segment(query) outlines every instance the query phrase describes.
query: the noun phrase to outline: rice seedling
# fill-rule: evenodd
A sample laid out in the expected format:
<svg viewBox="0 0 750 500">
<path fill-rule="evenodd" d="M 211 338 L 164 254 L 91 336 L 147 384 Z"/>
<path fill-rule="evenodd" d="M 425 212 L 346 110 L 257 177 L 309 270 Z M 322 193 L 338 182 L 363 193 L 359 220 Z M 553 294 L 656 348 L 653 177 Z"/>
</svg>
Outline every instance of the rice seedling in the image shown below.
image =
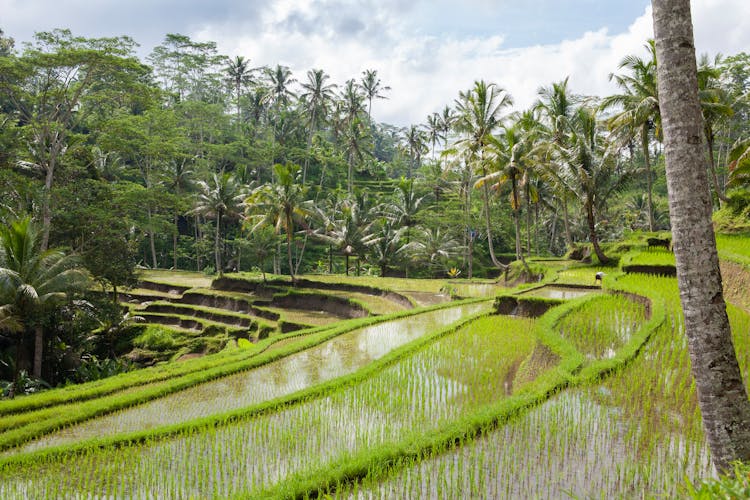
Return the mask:
<svg viewBox="0 0 750 500">
<path fill-rule="evenodd" d="M 229 412 L 288 395 L 314 385 L 351 373 L 407 343 L 426 334 L 440 329 L 464 316 L 473 314 L 485 307 L 482 302 L 432 311 L 362 328 L 338 336 L 324 343 L 293 355 L 287 356 L 265 365 L 201 384 L 193 385 L 155 400 L 73 426 L 64 428 L 27 444 L 21 451 L 29 451 L 123 433 L 141 431 Z"/>
<path fill-rule="evenodd" d="M 23 498 L 32 486 L 24 478 L 34 475 L 33 489 L 42 497 L 51 493 L 74 497 L 118 495 L 122 492 L 133 498 L 172 498 L 224 496 L 242 492 L 252 497 L 289 475 L 307 473 L 384 443 L 396 443 L 415 432 L 423 433 L 455 420 L 461 414 L 512 393 L 515 369 L 534 347 L 531 320 L 493 316 L 486 317 L 432 343 L 361 383 L 345 386 L 329 395 L 230 425 L 190 431 L 171 439 L 123 446 L 117 449 L 91 450 L 79 455 L 65 455 L 46 464 L 44 458 L 36 465 L 6 465 L 0 476 L 0 495 L 4 498 Z"/>
<path fill-rule="evenodd" d="M 684 477 L 696 481 L 715 476 L 704 437 L 691 376 L 678 293 L 675 280 L 641 275 L 628 275 L 617 280 L 620 287 L 632 290 L 649 290 L 650 295 L 663 297 L 667 310 L 667 320 L 656 331 L 640 355 L 626 367 L 609 377 L 602 377 L 580 388 L 562 393 L 541 406 L 517 417 L 503 427 L 455 446 L 434 450 L 422 457 L 380 469 L 373 468 L 364 481 L 347 485 L 335 494 L 342 498 L 457 498 L 558 497 L 566 495 L 589 498 L 671 497 L 685 495 Z M 748 378 L 748 344 L 750 340 L 750 316 L 743 310 L 730 306 L 729 313 L 744 379 Z M 575 323 L 576 317 L 563 317 L 562 325 Z M 588 302 L 593 307 L 600 298 Z M 584 307 L 581 318 L 588 315 Z"/>
</svg>

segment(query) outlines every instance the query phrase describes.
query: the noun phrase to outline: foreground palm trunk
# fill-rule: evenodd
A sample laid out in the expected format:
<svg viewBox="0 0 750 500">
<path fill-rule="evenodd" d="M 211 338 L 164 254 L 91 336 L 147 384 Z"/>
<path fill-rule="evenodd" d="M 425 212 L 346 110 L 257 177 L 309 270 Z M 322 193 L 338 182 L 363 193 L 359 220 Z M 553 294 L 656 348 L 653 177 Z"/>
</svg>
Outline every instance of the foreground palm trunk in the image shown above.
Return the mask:
<svg viewBox="0 0 750 500">
<path fill-rule="evenodd" d="M 679 287 L 692 366 L 705 430 L 715 465 L 721 472 L 730 472 L 730 463 L 735 460 L 750 461 L 750 402 L 743 384 L 734 349 L 722 291 L 722 285 L 711 218 L 711 199 L 705 165 L 701 111 L 698 95 L 697 74 L 689 0 L 652 0 L 658 67 L 659 98 L 664 131 L 669 204 Z"/>
</svg>

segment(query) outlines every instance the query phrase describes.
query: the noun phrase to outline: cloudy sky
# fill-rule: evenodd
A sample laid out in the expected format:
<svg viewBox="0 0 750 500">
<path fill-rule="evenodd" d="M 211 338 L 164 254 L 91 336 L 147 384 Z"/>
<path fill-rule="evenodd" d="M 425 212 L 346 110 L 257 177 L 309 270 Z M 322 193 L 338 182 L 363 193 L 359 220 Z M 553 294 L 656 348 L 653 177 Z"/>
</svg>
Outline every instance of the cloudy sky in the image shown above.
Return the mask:
<svg viewBox="0 0 750 500">
<path fill-rule="evenodd" d="M 388 100 L 378 101 L 373 110 L 374 119 L 400 125 L 423 122 L 428 114 L 452 103 L 459 91 L 468 89 L 477 78 L 493 81 L 510 91 L 520 109 L 531 104 L 539 87 L 570 76 L 570 85 L 576 93 L 603 95 L 613 90 L 607 77 L 626 54 L 645 55 L 643 44 L 652 34 L 650 1 L 644 0 L 307 0 L 55 0 L 0 0 L 0 27 L 18 43 L 30 40 L 34 32 L 67 26 L 77 35 L 90 36 L 129 35 L 141 44 L 140 53 L 145 56 L 170 33 L 186 34 L 196 40 L 217 42 L 221 54 L 247 56 L 255 66 L 287 64 L 300 80 L 310 68 L 324 68 L 338 84 L 361 74 L 364 69 L 377 69 L 384 83 L 392 87 Z M 732 54 L 742 51 L 750 52 L 750 0 L 692 0 L 698 52 Z"/>
</svg>

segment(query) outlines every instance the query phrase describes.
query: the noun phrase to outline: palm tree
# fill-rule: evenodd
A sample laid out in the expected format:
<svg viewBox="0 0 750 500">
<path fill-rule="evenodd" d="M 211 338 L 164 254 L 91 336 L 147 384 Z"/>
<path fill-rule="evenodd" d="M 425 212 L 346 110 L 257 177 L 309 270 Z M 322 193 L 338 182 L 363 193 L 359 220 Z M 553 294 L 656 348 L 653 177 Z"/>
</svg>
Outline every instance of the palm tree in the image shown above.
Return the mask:
<svg viewBox="0 0 750 500">
<path fill-rule="evenodd" d="M 441 117 L 438 113 L 433 113 L 428 116 L 425 128 L 427 133 L 426 138 L 431 143 L 432 159 L 435 160 L 435 149 L 436 145 L 441 139 L 445 140 L 445 136 Z"/>
<path fill-rule="evenodd" d="M 750 462 L 750 403 L 737 360 L 726 310 L 710 209 L 710 193 L 705 165 L 705 150 L 700 139 L 703 131 L 690 7 L 690 0 L 652 0 L 658 65 L 660 107 L 663 118 L 667 181 L 678 282 L 685 321 L 685 330 L 703 423 L 714 464 L 721 473 L 731 473 L 733 460 Z"/>
<path fill-rule="evenodd" d="M 216 272 L 223 277 L 221 238 L 221 222 L 223 218 L 237 218 L 240 214 L 240 206 L 246 195 L 244 187 L 240 185 L 232 174 L 223 172 L 212 176 L 213 184 L 202 181 L 198 181 L 199 194 L 192 212 L 198 214 L 215 219 L 216 223 L 215 230 L 215 243 L 214 247 Z"/>
<path fill-rule="evenodd" d="M 440 120 L 440 124 L 441 134 L 444 142 L 443 146 L 447 150 L 448 138 L 451 130 L 453 129 L 456 118 L 454 112 L 451 107 L 446 105 L 443 109 L 439 116 Z"/>
<path fill-rule="evenodd" d="M 352 255 L 361 256 L 365 246 L 364 241 L 368 233 L 371 222 L 367 219 L 367 213 L 355 199 L 349 198 L 333 206 L 333 213 L 318 212 L 323 222 L 322 227 L 313 234 L 317 238 L 330 246 L 338 249 L 345 258 L 345 274 L 349 276 L 349 260 Z M 357 267 L 357 275 L 359 275 L 359 261 Z"/>
<path fill-rule="evenodd" d="M 249 59 L 246 59 L 242 56 L 237 56 L 233 59 L 229 58 L 227 64 L 225 71 L 227 72 L 227 80 L 235 92 L 237 119 L 238 125 L 241 121 L 241 105 L 242 89 L 254 82 L 252 74 L 256 70 L 249 67 Z"/>
<path fill-rule="evenodd" d="M 461 93 L 456 103 L 458 114 L 455 125 L 456 129 L 464 135 L 455 144 L 458 149 L 464 151 L 468 161 L 481 176 L 486 176 L 488 172 L 488 162 L 486 156 L 486 149 L 493 132 L 499 128 L 502 122 L 501 112 L 513 103 L 511 96 L 503 89 L 494 84 L 483 81 L 477 81 L 472 89 L 465 93 Z M 490 255 L 493 264 L 501 269 L 507 268 L 498 261 L 495 255 L 491 227 L 489 196 L 489 186 L 485 184 L 481 187 L 483 199 L 486 231 Z"/>
<path fill-rule="evenodd" d="M 530 141 L 525 136 L 519 122 L 517 121 L 504 125 L 499 137 L 489 137 L 488 145 L 494 158 L 493 166 L 496 170 L 477 180 L 474 188 L 479 188 L 488 183 L 492 184 L 493 190 L 498 191 L 500 187 L 506 183 L 510 183 L 509 204 L 511 208 L 515 230 L 515 244 L 516 258 L 526 264 L 521 243 L 520 218 L 521 203 L 520 192 L 521 185 L 527 177 L 530 167 L 527 163 L 527 159 L 532 152 Z"/>
<path fill-rule="evenodd" d="M 40 250 L 40 233 L 36 226 L 32 224 L 29 218 L 25 218 L 0 227 L 0 297 L 4 301 L 0 305 L 3 328 L 18 332 L 16 352 L 16 376 L 20 367 L 20 358 L 23 347 L 23 332 L 34 332 L 34 349 L 33 376 L 41 379 L 44 347 L 44 318 L 50 307 L 65 299 L 68 293 L 85 289 L 88 284 L 88 278 L 76 259 L 56 249 Z"/>
<path fill-rule="evenodd" d="M 721 84 L 720 79 L 722 75 L 718 67 L 721 62 L 721 57 L 717 56 L 713 64 L 704 54 L 699 60 L 698 75 L 699 95 L 701 102 L 705 138 L 709 162 L 708 167 L 713 182 L 716 195 L 721 204 L 729 201 L 720 184 L 716 170 L 715 154 L 716 136 L 716 128 L 734 115 L 732 99 L 729 93 Z"/>
<path fill-rule="evenodd" d="M 181 199 L 181 194 L 190 190 L 194 187 L 194 183 L 192 177 L 195 173 L 189 167 L 187 159 L 183 158 L 182 160 L 172 160 L 170 163 L 170 169 L 167 173 L 168 177 L 167 182 L 168 186 L 172 189 L 179 199 Z M 173 268 L 176 269 L 178 264 L 177 259 L 178 254 L 177 249 L 179 231 L 178 224 L 180 214 L 185 208 L 183 205 L 175 210 L 174 217 L 173 250 Z"/>
<path fill-rule="evenodd" d="M 649 55 L 649 59 L 643 59 L 633 55 L 626 56 L 619 65 L 619 69 L 627 69 L 630 74 L 622 75 L 610 75 L 610 79 L 615 81 L 622 93 L 606 97 L 602 102 L 602 109 L 618 108 L 619 112 L 610 119 L 609 126 L 620 138 L 622 142 L 628 142 L 637 136 L 640 139 L 646 174 L 649 212 L 649 231 L 655 231 L 652 188 L 653 184 L 649 146 L 652 129 L 656 139 L 661 140 L 661 122 L 659 108 L 657 82 L 657 65 L 654 41 L 650 39 L 646 45 Z"/>
<path fill-rule="evenodd" d="M 277 65 L 274 69 L 266 68 L 266 74 L 269 84 L 268 98 L 272 106 L 276 108 L 277 114 L 281 107 L 285 107 L 289 105 L 291 101 L 297 96 L 291 89 L 291 85 L 297 81 L 293 78 L 291 70 L 287 66 Z"/>
<path fill-rule="evenodd" d="M 362 89 L 353 78 L 345 82 L 344 88 L 340 94 L 341 108 L 344 114 L 344 121 L 346 124 L 350 124 L 364 112 L 364 101 L 366 96 L 363 93 Z"/>
<path fill-rule="evenodd" d="M 411 125 L 408 129 L 404 130 L 404 134 L 403 138 L 405 142 L 405 146 L 409 155 L 409 168 L 407 172 L 407 179 L 412 179 L 412 173 L 420 168 L 422 155 L 427 152 L 427 148 L 426 143 L 428 138 L 426 133 L 419 126 Z"/>
<path fill-rule="evenodd" d="M 309 121 L 307 147 L 302 177 L 302 181 L 303 187 L 306 183 L 306 176 L 309 163 L 309 159 L 313 136 L 316 131 L 325 117 L 330 102 L 334 99 L 336 86 L 335 84 L 327 84 L 326 82 L 330 77 L 322 69 L 314 69 L 307 72 L 307 81 L 301 85 L 304 92 L 300 96 L 308 116 Z"/>
<path fill-rule="evenodd" d="M 380 268 L 382 277 L 386 276 L 388 267 L 392 262 L 402 254 L 406 253 L 409 248 L 407 244 L 403 242 L 403 237 L 406 227 L 401 227 L 397 229 L 392 221 L 386 218 L 382 218 L 373 225 L 371 233 L 364 239 L 364 243 L 370 250 L 374 260 Z"/>
<path fill-rule="evenodd" d="M 368 101 L 368 123 L 372 122 L 371 117 L 372 103 L 373 99 L 388 99 L 383 93 L 392 89 L 388 86 L 383 86 L 380 79 L 377 75 L 377 70 L 365 70 L 362 74 L 361 86 L 364 91 Z"/>
<path fill-rule="evenodd" d="M 447 260 L 461 253 L 461 246 L 457 240 L 442 233 L 440 228 L 423 228 L 418 231 L 416 239 L 410 243 L 410 249 L 413 255 L 418 259 L 425 261 L 429 267 L 436 268 L 445 269 Z"/>
<path fill-rule="evenodd" d="M 370 143 L 371 139 L 368 129 L 359 117 L 355 117 L 346 125 L 343 136 L 347 159 L 348 170 L 347 177 L 347 190 L 349 195 L 353 195 L 354 169 L 356 164 L 364 161 L 364 156 L 370 153 L 367 147 Z"/>
<path fill-rule="evenodd" d="M 560 151 L 561 161 L 564 165 L 561 177 L 567 187 L 575 197 L 582 201 L 588 229 L 590 241 L 600 262 L 606 264 L 609 260 L 601 249 L 596 232 L 596 212 L 602 209 L 611 195 L 625 187 L 630 180 L 630 175 L 617 175 L 617 166 L 616 159 L 606 147 L 606 142 L 601 125 L 597 118 L 597 108 L 584 104 L 576 109 L 569 125 L 567 147 Z"/>
<path fill-rule="evenodd" d="M 546 143 L 546 151 L 544 152 L 546 169 L 542 172 L 548 184 L 552 186 L 562 209 L 566 244 L 568 248 L 573 248 L 573 243 L 568 206 L 568 199 L 569 193 L 558 174 L 562 167 L 554 161 L 555 151 L 566 147 L 567 129 L 576 105 L 580 102 L 581 98 L 568 90 L 568 77 L 563 80 L 555 83 L 548 87 L 543 87 L 538 90 L 539 99 L 535 105 L 535 109 L 540 112 L 543 125 L 540 130 L 542 136 Z"/>
<path fill-rule="evenodd" d="M 312 205 L 310 201 L 305 200 L 306 189 L 296 182 L 300 167 L 295 164 L 289 163 L 284 165 L 280 164 L 273 165 L 276 178 L 276 182 L 272 184 L 266 184 L 255 189 L 245 202 L 245 211 L 251 234 L 264 227 L 273 227 L 278 235 L 283 230 L 286 235 L 289 272 L 291 279 L 295 281 L 295 269 L 292 258 L 292 248 L 296 224 L 303 223 L 312 212 Z"/>
</svg>

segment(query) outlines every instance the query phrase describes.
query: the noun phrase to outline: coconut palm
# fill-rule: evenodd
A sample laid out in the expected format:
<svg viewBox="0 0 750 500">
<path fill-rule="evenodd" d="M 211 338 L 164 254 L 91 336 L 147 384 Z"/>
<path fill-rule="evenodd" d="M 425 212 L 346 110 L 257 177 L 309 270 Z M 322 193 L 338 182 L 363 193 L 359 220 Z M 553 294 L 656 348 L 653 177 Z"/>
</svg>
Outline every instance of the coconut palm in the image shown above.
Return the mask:
<svg viewBox="0 0 750 500">
<path fill-rule="evenodd" d="M 354 171 L 356 164 L 361 164 L 364 160 L 365 156 L 370 154 L 371 136 L 368 129 L 364 123 L 359 117 L 355 116 L 351 121 L 347 123 L 343 133 L 344 146 L 346 154 L 348 168 L 347 179 L 347 190 L 349 195 L 353 194 Z"/>
<path fill-rule="evenodd" d="M 362 210 L 362 206 L 354 198 L 347 198 L 332 207 L 332 213 L 319 212 L 320 217 L 323 222 L 318 230 L 313 234 L 316 238 L 332 247 L 337 249 L 345 258 L 345 274 L 349 276 L 349 260 L 351 256 L 356 255 L 361 256 L 365 248 L 364 241 L 368 234 L 371 223 L 368 219 L 366 210 Z M 359 261 L 356 272 L 359 276 Z"/>
<path fill-rule="evenodd" d="M 630 175 L 617 175 L 617 158 L 607 149 L 604 132 L 597 116 L 597 109 L 583 103 L 575 111 L 570 121 L 565 149 L 560 150 L 561 162 L 564 166 L 559 176 L 574 196 L 582 202 L 590 240 L 599 261 L 606 264 L 609 260 L 601 250 L 596 231 L 596 213 L 604 208 L 611 195 L 625 187 L 630 180 Z"/>
<path fill-rule="evenodd" d="M 240 123 L 241 119 L 241 100 L 243 88 L 254 83 L 253 74 L 255 70 L 249 66 L 250 61 L 242 56 L 237 56 L 233 59 L 229 58 L 225 70 L 227 74 L 227 81 L 232 87 L 235 93 L 236 103 L 237 122 Z"/>
<path fill-rule="evenodd" d="M 699 98 L 700 96 L 708 159 L 708 167 L 714 187 L 716 195 L 720 202 L 725 202 L 729 201 L 720 184 L 716 170 L 715 154 L 716 136 L 717 128 L 734 115 L 732 98 L 730 94 L 720 81 L 722 75 L 719 66 L 721 62 L 721 57 L 717 56 L 713 64 L 705 54 L 699 60 L 698 72 Z"/>
<path fill-rule="evenodd" d="M 355 80 L 351 79 L 346 82 L 342 91 L 339 97 L 341 105 L 340 108 L 344 115 L 343 123 L 350 124 L 362 114 L 364 113 L 364 104 L 366 96 L 363 92 L 362 88 Z"/>
<path fill-rule="evenodd" d="M 433 113 L 428 116 L 426 126 L 425 124 L 426 134 L 426 138 L 431 145 L 432 155 L 432 159 L 435 160 L 435 149 L 436 145 L 441 139 L 445 141 L 446 135 L 445 135 L 441 116 L 437 113 Z"/>
<path fill-rule="evenodd" d="M 387 275 L 388 266 L 402 255 L 408 252 L 409 246 L 403 241 L 403 237 L 406 227 L 402 227 L 396 228 L 396 224 L 387 218 L 381 218 L 371 226 L 371 231 L 363 241 L 365 245 L 369 248 L 374 262 L 379 266 L 383 277 Z"/>
<path fill-rule="evenodd" d="M 192 212 L 206 217 L 215 219 L 215 238 L 214 247 L 216 271 L 220 277 L 223 275 L 221 240 L 221 223 L 223 218 L 237 218 L 240 214 L 240 207 L 246 195 L 244 187 L 238 183 L 232 174 L 223 172 L 212 176 L 213 183 L 198 181 L 199 194 Z"/>
<path fill-rule="evenodd" d="M 313 136 L 320 126 L 321 123 L 325 118 L 329 105 L 335 96 L 336 85 L 325 83 L 330 77 L 322 69 L 314 69 L 307 72 L 307 81 L 301 84 L 303 91 L 300 97 L 308 117 L 308 130 L 307 147 L 302 176 L 302 181 L 303 187 L 306 183 L 306 178 Z"/>
<path fill-rule="evenodd" d="M 407 179 L 411 179 L 413 172 L 420 168 L 422 155 L 427 152 L 427 144 L 428 136 L 420 126 L 412 125 L 403 131 L 404 146 L 409 156 L 409 167 L 407 173 Z"/>
<path fill-rule="evenodd" d="M 471 166 L 482 176 L 488 175 L 488 161 L 486 150 L 490 138 L 502 123 L 502 112 L 513 103 L 511 96 L 506 91 L 495 84 L 482 81 L 476 81 L 472 89 L 465 93 L 461 93 L 456 103 L 457 113 L 455 128 L 462 135 L 455 144 L 456 149 L 462 152 Z M 481 186 L 485 218 L 485 226 L 491 260 L 496 267 L 503 269 L 507 267 L 500 263 L 495 255 L 491 227 L 489 196 L 489 186 L 485 184 Z"/>
<path fill-rule="evenodd" d="M 3 300 L 0 316 L 2 323 L 1 328 L 18 333 L 16 352 L 16 376 L 19 369 L 24 333 L 33 332 L 34 338 L 34 346 L 33 376 L 41 379 L 44 349 L 44 319 L 50 308 L 66 298 L 68 293 L 85 289 L 88 284 L 88 277 L 75 258 L 56 249 L 41 251 L 40 246 L 40 232 L 28 217 L 14 222 L 6 226 L 0 226 L 0 296 Z"/>
<path fill-rule="evenodd" d="M 286 234 L 289 271 L 291 279 L 295 282 L 295 269 L 292 258 L 292 249 L 296 224 L 304 224 L 306 219 L 312 212 L 312 203 L 305 199 L 306 189 L 296 182 L 300 169 L 296 164 L 289 163 L 284 165 L 278 164 L 274 165 L 274 171 L 276 178 L 274 183 L 261 186 L 255 189 L 246 200 L 244 205 L 246 218 L 251 234 L 265 227 L 273 227 L 277 235 L 282 231 Z"/>
<path fill-rule="evenodd" d="M 689 0 L 653 0 L 653 15 L 658 61 L 660 106 L 664 121 L 664 136 L 667 179 L 676 266 L 692 372 L 695 378 L 698 399 L 704 428 L 714 464 L 721 473 L 731 473 L 735 461 L 750 462 L 750 405 L 732 340 L 732 334 L 727 314 L 710 210 L 710 193 L 705 165 L 705 150 L 700 140 L 703 127 L 699 97 L 694 42 Z"/>
<path fill-rule="evenodd" d="M 646 60 L 633 55 L 626 56 L 619 65 L 620 69 L 628 70 L 629 74 L 619 75 L 610 74 L 610 79 L 615 81 L 622 93 L 606 97 L 601 104 L 602 109 L 617 109 L 618 111 L 609 121 L 609 128 L 619 137 L 621 142 L 626 143 L 637 137 L 640 139 L 646 174 L 649 211 L 649 231 L 655 231 L 655 224 L 653 214 L 653 181 L 649 148 L 652 132 L 655 140 L 661 140 L 661 121 L 659 109 L 657 81 L 657 65 L 654 41 L 650 39 L 645 46 L 650 55 Z"/>
<path fill-rule="evenodd" d="M 541 147 L 546 150 L 541 152 L 545 160 L 539 164 L 544 167 L 539 173 L 552 188 L 563 212 L 563 217 L 565 241 L 568 248 L 572 248 L 573 242 L 570 224 L 568 201 L 569 192 L 558 175 L 562 167 L 555 160 L 557 150 L 564 149 L 567 136 L 567 129 L 575 108 L 581 102 L 581 97 L 571 93 L 568 87 L 568 78 L 547 87 L 541 87 L 538 91 L 539 98 L 535 105 L 535 110 L 540 113 L 540 133 L 542 140 Z"/>
<path fill-rule="evenodd" d="M 361 87 L 364 91 L 366 97 L 368 101 L 368 122 L 372 123 L 371 117 L 372 103 L 373 99 L 388 99 L 383 93 L 392 89 L 388 86 L 382 85 L 381 81 L 377 74 L 377 70 L 365 70 L 362 74 Z"/>
<path fill-rule="evenodd" d="M 528 161 L 533 151 L 533 144 L 525 134 L 519 122 L 515 121 L 504 125 L 501 134 L 497 137 L 493 136 L 488 139 L 488 149 L 494 157 L 492 167 L 494 171 L 478 179 L 475 184 L 475 188 L 480 188 L 489 183 L 494 191 L 499 191 L 500 187 L 507 183 L 510 183 L 509 204 L 513 218 L 515 230 L 515 244 L 516 258 L 525 262 L 521 241 L 520 221 L 521 199 L 521 191 L 522 185 L 528 182 L 528 173 L 531 167 Z"/>
<path fill-rule="evenodd" d="M 422 228 L 417 231 L 416 239 L 410 243 L 410 250 L 413 256 L 419 260 L 424 261 L 430 267 L 434 269 L 446 269 L 446 262 L 451 258 L 460 254 L 462 249 L 461 245 L 456 239 L 444 234 L 440 228 Z"/>
</svg>

